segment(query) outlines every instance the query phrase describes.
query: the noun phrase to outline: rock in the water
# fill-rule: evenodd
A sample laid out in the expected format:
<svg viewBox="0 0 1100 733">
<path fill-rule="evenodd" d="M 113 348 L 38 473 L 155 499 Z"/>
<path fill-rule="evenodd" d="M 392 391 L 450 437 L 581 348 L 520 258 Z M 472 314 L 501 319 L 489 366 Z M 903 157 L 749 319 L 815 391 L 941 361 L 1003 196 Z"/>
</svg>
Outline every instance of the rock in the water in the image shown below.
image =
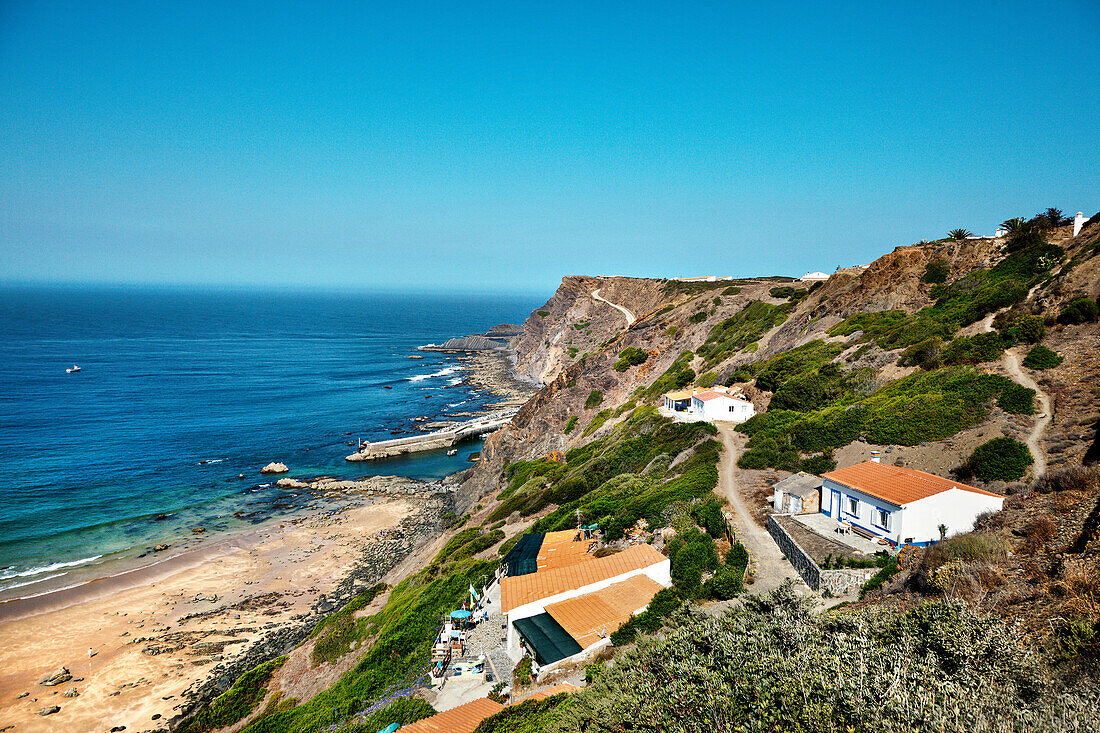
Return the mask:
<svg viewBox="0 0 1100 733">
<path fill-rule="evenodd" d="M 305 489 L 309 488 L 309 484 L 292 478 L 283 478 L 276 481 L 277 486 L 284 488 L 299 489 Z"/>
<path fill-rule="evenodd" d="M 41 709 L 38 713 L 41 716 L 46 716 L 54 714 L 60 712 L 61 708 L 57 705 Z"/>
<path fill-rule="evenodd" d="M 285 464 L 278 462 L 273 462 L 268 464 L 261 469 L 261 473 L 265 474 L 286 473 L 289 469 Z"/>
<path fill-rule="evenodd" d="M 41 681 L 41 684 L 45 686 L 55 686 L 71 680 L 72 676 L 68 668 L 62 667 Z"/>
<path fill-rule="evenodd" d="M 195 527 L 191 529 L 193 533 L 200 534 L 206 532 L 205 527 Z"/>
<path fill-rule="evenodd" d="M 163 514 L 158 514 L 154 517 L 154 521 L 163 521 L 168 519 L 167 515 L 162 513 Z"/>
<path fill-rule="evenodd" d="M 164 543 L 155 546 L 153 551 L 158 552 L 166 550 L 169 548 L 169 544 L 162 544 Z"/>
</svg>

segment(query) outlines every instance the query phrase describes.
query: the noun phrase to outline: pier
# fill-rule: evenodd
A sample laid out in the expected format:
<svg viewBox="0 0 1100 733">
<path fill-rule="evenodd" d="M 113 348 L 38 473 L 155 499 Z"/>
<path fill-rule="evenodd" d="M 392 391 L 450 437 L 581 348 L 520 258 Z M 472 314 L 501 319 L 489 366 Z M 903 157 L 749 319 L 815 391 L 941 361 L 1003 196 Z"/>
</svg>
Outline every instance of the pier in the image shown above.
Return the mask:
<svg viewBox="0 0 1100 733">
<path fill-rule="evenodd" d="M 346 457 L 346 461 L 352 462 L 373 460 L 405 454 L 451 447 L 464 440 L 494 432 L 508 423 L 519 410 L 511 409 L 493 413 L 438 431 L 421 435 L 367 443 L 363 444 L 357 452 Z"/>
</svg>

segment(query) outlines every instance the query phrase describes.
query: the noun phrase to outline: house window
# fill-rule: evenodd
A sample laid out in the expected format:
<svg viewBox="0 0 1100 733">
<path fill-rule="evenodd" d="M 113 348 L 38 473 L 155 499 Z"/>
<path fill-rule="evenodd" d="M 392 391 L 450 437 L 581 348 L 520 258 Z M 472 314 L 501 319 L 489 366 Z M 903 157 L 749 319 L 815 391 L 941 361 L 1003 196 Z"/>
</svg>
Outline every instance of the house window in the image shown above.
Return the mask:
<svg viewBox="0 0 1100 733">
<path fill-rule="evenodd" d="M 890 528 L 890 513 L 885 510 L 876 508 L 875 513 L 875 521 L 877 525 L 884 529 L 889 530 Z"/>
<path fill-rule="evenodd" d="M 859 504 L 858 500 L 854 497 L 848 496 L 848 511 L 850 514 L 857 515 L 859 514 Z"/>
</svg>

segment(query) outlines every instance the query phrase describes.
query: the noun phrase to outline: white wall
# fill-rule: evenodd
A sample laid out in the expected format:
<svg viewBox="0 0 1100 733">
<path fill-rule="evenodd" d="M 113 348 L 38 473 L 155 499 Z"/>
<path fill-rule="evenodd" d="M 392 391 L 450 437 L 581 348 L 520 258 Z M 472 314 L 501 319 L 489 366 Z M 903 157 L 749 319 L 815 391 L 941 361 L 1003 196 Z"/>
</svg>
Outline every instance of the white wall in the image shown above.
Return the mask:
<svg viewBox="0 0 1100 733">
<path fill-rule="evenodd" d="M 840 521 L 846 521 L 857 525 L 880 536 L 897 542 L 906 510 L 895 506 L 890 503 L 844 486 L 824 477 L 822 491 L 822 512 Z M 883 509 L 891 513 L 889 530 L 882 528 L 874 517 L 877 508 Z M 858 499 L 857 513 L 853 515 L 848 510 L 848 496 Z M 834 490 L 839 490 L 839 513 L 836 506 L 837 500 L 834 496 Z"/>
<path fill-rule="evenodd" d="M 1085 221 L 1084 217 L 1083 212 L 1077 212 L 1073 224 L 1073 236 L 1076 237 L 1080 232 L 1082 228 Z"/>
<path fill-rule="evenodd" d="M 902 539 L 912 537 L 916 543 L 940 540 L 939 524 L 947 524 L 947 536 L 970 531 L 977 516 L 984 512 L 1001 510 L 1004 501 L 1004 497 L 992 497 L 956 488 L 912 503 L 906 506 L 904 528 L 902 532 Z"/>
<path fill-rule="evenodd" d="M 520 606 L 508 612 L 507 649 L 509 656 L 516 661 L 522 657 L 522 649 L 519 635 L 514 626 L 514 621 L 544 613 L 547 605 L 603 589 L 615 583 L 626 580 L 637 575 L 645 575 L 666 588 L 671 586 L 670 560 L 666 559 L 646 568 L 630 571 L 609 579 L 567 591 Z"/>
<path fill-rule="evenodd" d="M 692 401 L 692 409 L 698 412 L 707 421 L 718 421 L 743 422 L 752 417 L 755 413 L 752 403 L 747 401 L 724 397 L 720 397 L 703 401 L 693 396 Z"/>
</svg>

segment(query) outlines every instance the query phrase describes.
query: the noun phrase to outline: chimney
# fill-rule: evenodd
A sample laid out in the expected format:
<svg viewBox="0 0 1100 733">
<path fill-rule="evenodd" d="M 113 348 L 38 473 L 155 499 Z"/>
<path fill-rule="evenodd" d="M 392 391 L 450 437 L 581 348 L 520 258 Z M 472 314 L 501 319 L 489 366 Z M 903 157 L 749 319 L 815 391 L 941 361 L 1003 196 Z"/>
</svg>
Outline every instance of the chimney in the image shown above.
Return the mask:
<svg viewBox="0 0 1100 733">
<path fill-rule="evenodd" d="M 873 450 L 871 453 L 871 459 L 870 457 L 871 462 L 877 463 L 881 463 L 881 452 L 877 450 Z"/>
</svg>

